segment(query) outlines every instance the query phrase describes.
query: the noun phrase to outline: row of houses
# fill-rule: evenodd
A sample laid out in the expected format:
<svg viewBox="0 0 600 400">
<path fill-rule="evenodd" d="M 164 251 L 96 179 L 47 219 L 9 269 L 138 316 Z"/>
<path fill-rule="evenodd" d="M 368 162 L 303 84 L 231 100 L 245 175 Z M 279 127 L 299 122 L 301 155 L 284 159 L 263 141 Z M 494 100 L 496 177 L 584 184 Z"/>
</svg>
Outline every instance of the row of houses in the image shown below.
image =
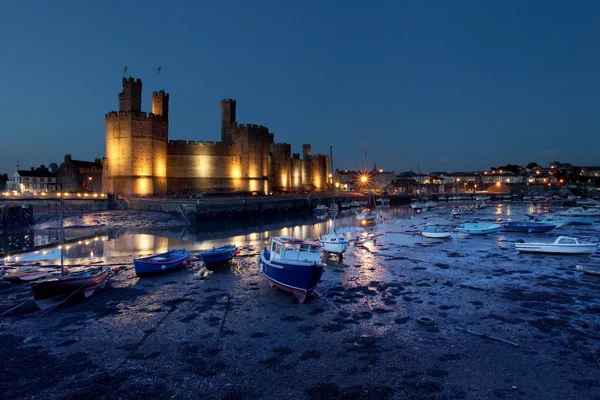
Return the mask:
<svg viewBox="0 0 600 400">
<path fill-rule="evenodd" d="M 28 170 L 19 169 L 19 166 L 16 167 L 11 179 L 5 182 L 4 192 L 8 192 L 34 195 L 44 193 L 61 191 L 70 192 L 101 192 L 102 188 L 102 165 L 99 160 L 94 162 L 77 160 L 73 160 L 70 154 L 64 156 L 64 161 L 59 167 L 55 164 L 51 164 L 49 168 L 42 166 Z"/>
<path fill-rule="evenodd" d="M 535 168 L 516 173 L 499 169 L 494 169 L 487 171 L 461 172 L 433 172 L 426 174 L 420 174 L 413 171 L 404 172 L 397 175 L 392 171 L 387 171 L 374 169 L 368 172 L 343 170 L 336 170 L 332 177 L 332 183 L 340 192 L 364 192 L 368 190 L 378 193 L 385 192 L 392 194 L 440 194 L 485 192 L 500 193 L 509 193 L 518 187 L 522 191 L 540 191 L 545 188 L 566 183 L 564 176 L 552 165 L 547 168 Z M 593 179 L 600 177 L 600 167 L 587 167 L 580 170 L 579 175 Z"/>
</svg>

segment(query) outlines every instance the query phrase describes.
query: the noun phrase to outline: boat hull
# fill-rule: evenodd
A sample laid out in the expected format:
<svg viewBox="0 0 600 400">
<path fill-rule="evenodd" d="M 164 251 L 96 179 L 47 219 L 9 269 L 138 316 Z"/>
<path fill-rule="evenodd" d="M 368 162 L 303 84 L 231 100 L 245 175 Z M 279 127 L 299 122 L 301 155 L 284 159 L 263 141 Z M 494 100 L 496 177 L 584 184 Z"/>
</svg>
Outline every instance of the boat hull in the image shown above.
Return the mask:
<svg viewBox="0 0 600 400">
<path fill-rule="evenodd" d="M 466 234 L 477 235 L 484 235 L 498 232 L 502 229 L 502 225 L 492 224 L 464 224 L 456 228 L 457 232 Z"/>
<path fill-rule="evenodd" d="M 580 254 L 589 254 L 594 253 L 598 245 L 589 245 L 585 244 L 573 245 L 557 245 L 553 244 L 531 243 L 515 243 L 515 248 L 520 252 L 542 253 L 561 254 L 571 254 L 575 255 Z"/>
<path fill-rule="evenodd" d="M 600 264 L 596 263 L 582 263 L 584 264 L 580 264 L 576 265 L 576 269 L 579 271 L 589 274 L 593 275 L 600 276 Z"/>
<path fill-rule="evenodd" d="M 451 232 L 429 232 L 423 231 L 422 234 L 423 237 L 432 238 L 451 238 L 452 234 Z"/>
<path fill-rule="evenodd" d="M 277 261 L 270 261 L 270 250 L 263 250 L 260 254 L 261 271 L 267 278 L 272 286 L 276 286 L 281 289 L 291 294 L 302 304 L 308 295 L 315 289 L 324 271 L 324 265 L 320 263 L 306 263 L 286 261 L 285 262 Z"/>
<path fill-rule="evenodd" d="M 537 233 L 541 233 L 548 232 L 558 227 L 555 225 L 539 223 L 540 224 L 532 223 L 508 223 L 503 226 L 502 230 L 509 232 Z"/>
<path fill-rule="evenodd" d="M 137 276 L 148 276 L 167 272 L 175 270 L 189 263 L 191 258 L 190 252 L 184 249 L 174 250 L 161 254 L 134 260 L 134 267 Z"/>
<path fill-rule="evenodd" d="M 220 269 L 226 266 L 230 261 L 237 253 L 237 247 L 232 245 L 228 245 L 204 252 L 197 255 L 197 258 L 202 261 L 205 267 L 210 271 L 215 271 Z"/>
<path fill-rule="evenodd" d="M 94 274 L 76 274 L 72 276 L 66 276 L 48 280 L 32 284 L 32 292 L 36 300 L 42 300 L 58 296 L 73 294 L 77 292 L 82 297 L 87 297 L 93 293 L 93 291 L 103 286 L 111 274 L 109 269 L 105 269 Z"/>
</svg>

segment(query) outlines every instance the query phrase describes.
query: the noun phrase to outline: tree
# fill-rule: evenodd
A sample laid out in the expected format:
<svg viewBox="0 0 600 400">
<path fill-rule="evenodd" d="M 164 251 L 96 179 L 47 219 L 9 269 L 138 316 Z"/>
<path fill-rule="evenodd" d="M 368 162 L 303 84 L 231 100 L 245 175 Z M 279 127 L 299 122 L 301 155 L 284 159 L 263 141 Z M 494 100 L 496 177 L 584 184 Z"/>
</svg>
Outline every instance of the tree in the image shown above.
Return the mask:
<svg viewBox="0 0 600 400">
<path fill-rule="evenodd" d="M 541 167 L 535 162 L 532 162 L 528 164 L 527 163 L 526 169 L 530 169 L 539 168 Z"/>
</svg>

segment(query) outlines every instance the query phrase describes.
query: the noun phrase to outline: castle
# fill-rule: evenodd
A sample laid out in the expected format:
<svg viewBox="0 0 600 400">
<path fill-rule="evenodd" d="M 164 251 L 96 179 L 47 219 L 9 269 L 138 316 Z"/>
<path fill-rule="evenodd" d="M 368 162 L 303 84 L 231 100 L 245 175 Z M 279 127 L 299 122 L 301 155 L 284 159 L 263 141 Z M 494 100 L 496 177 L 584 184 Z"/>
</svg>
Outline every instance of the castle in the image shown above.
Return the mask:
<svg viewBox="0 0 600 400">
<path fill-rule="evenodd" d="M 330 162 L 328 155 L 311 155 L 310 144 L 303 144 L 303 158 L 298 154 L 291 154 L 291 145 L 284 143 L 274 143 L 274 135 L 264 126 L 238 123 L 236 117 L 236 100 L 227 99 L 221 100 L 221 142 L 168 140 L 169 95 L 162 90 L 152 94 L 152 111 L 148 114 L 141 109 L 142 89 L 141 79 L 123 78 L 123 91 L 118 95 L 119 111 L 106 114 L 106 157 L 103 161 L 103 191 L 128 196 L 163 196 L 169 193 L 234 192 L 284 192 L 304 190 L 323 190 L 326 186 Z"/>
</svg>

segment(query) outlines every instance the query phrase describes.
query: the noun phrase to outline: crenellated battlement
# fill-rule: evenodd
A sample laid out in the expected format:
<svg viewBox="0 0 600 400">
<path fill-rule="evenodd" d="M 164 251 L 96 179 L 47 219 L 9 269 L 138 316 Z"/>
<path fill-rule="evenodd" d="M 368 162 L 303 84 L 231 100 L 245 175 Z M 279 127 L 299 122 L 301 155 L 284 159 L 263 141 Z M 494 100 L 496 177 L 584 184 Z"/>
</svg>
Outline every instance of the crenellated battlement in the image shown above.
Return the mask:
<svg viewBox="0 0 600 400">
<path fill-rule="evenodd" d="M 113 120 L 125 120 L 148 121 L 152 121 L 161 122 L 166 119 L 162 116 L 151 113 L 141 112 L 122 111 L 116 112 L 117 111 L 112 111 L 104 115 L 106 121 Z"/>
<path fill-rule="evenodd" d="M 141 79 L 135 79 L 132 77 L 128 77 L 130 78 L 123 77 L 122 80 L 122 82 L 124 86 L 129 84 L 130 85 L 142 85 L 142 83 Z"/>
<path fill-rule="evenodd" d="M 196 141 L 172 140 L 167 143 L 167 155 L 195 155 L 218 156 L 227 156 L 236 155 L 241 153 L 241 145 L 210 141 Z"/>
</svg>

